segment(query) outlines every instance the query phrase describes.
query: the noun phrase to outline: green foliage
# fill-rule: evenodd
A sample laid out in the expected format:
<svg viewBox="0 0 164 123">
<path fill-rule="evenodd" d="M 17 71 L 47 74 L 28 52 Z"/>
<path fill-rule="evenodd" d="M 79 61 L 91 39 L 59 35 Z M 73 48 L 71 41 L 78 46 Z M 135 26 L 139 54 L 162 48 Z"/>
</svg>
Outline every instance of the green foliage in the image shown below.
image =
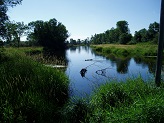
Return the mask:
<svg viewBox="0 0 164 123">
<path fill-rule="evenodd" d="M 1 0 L 0 3 L 0 37 L 4 38 L 5 33 L 6 35 L 6 30 L 5 23 L 8 19 L 7 13 L 8 9 L 8 7 L 12 7 L 18 5 L 16 4 L 21 4 L 22 0 Z"/>
<path fill-rule="evenodd" d="M 104 109 L 115 107 L 126 106 L 126 105 L 128 106 L 131 102 L 132 99 L 131 98 L 125 90 L 123 90 L 123 89 L 119 84 L 121 83 L 115 83 L 111 84 L 105 84 L 104 87 L 106 88 L 101 87 L 97 90 L 98 92 L 95 98 L 94 96 L 91 102 L 91 103 L 97 107 L 103 108 Z M 99 103 L 96 103 L 97 101 Z M 95 101 L 96 99 L 96 102 Z"/>
<path fill-rule="evenodd" d="M 113 27 L 109 30 L 105 31 L 104 33 L 96 34 L 90 38 L 92 39 L 90 40 L 91 44 L 109 44 L 114 43 L 125 44 L 129 43 L 130 44 L 134 44 L 142 42 L 148 42 L 150 41 L 157 44 L 158 40 L 159 30 L 159 23 L 155 22 L 150 24 L 148 30 L 144 28 L 138 31 L 135 31 L 135 33 L 133 37 L 130 33 L 130 29 L 128 27 L 128 22 L 124 20 L 122 21 L 118 21 L 116 24 L 116 28 L 113 28 Z"/>
<path fill-rule="evenodd" d="M 102 52 L 105 54 L 110 54 L 111 52 L 111 48 L 102 48 Z M 101 48 L 100 47 L 100 49 L 101 49 Z M 96 49 L 96 51 L 97 51 L 97 50 Z"/>
<path fill-rule="evenodd" d="M 163 118 L 163 103 L 164 105 L 163 97 L 164 93 L 162 92 L 163 88 L 159 89 L 154 87 L 149 84 L 142 81 L 143 80 L 139 78 L 135 80 L 130 79 L 126 81 L 128 82 L 126 83 L 109 83 L 104 85 L 99 88 L 95 95 L 93 95 L 91 103 L 92 107 L 96 107 L 93 110 L 93 114 L 91 118 L 91 120 L 96 122 L 96 120 L 98 117 L 104 122 L 154 122 L 158 122 L 158 123 L 162 122 Z"/>
<path fill-rule="evenodd" d="M 73 100 L 69 102 L 63 110 L 62 112 L 64 120 L 62 121 L 65 122 L 72 123 L 85 122 L 89 122 L 89 118 L 88 120 L 89 117 L 88 117 L 91 112 L 91 107 L 88 106 L 90 106 L 88 102 L 84 99 L 73 99 L 75 100 L 71 99 Z"/>
<path fill-rule="evenodd" d="M 159 23 L 155 22 L 153 24 L 152 22 L 149 26 L 149 28 L 147 31 L 145 28 L 135 32 L 134 37 L 135 42 L 139 43 L 140 42 L 145 42 L 152 41 L 157 44 L 158 37 L 159 31 Z"/>
<path fill-rule="evenodd" d="M 105 33 L 95 34 L 95 35 L 91 37 L 91 42 L 92 44 L 96 44 L 111 43 L 118 43 L 125 44 L 130 41 L 132 37 L 129 30 L 128 26 L 128 22 L 126 21 L 118 21 L 116 25 L 117 26 L 116 30 L 115 28 L 111 28 L 111 29 L 104 32 Z"/>
<path fill-rule="evenodd" d="M 98 46 L 94 45 L 93 50 L 102 55 L 105 55 L 107 57 L 112 54 L 114 54 L 116 56 L 126 56 L 124 57 L 131 56 L 156 56 L 157 54 L 157 45 L 152 44 L 148 44 L 140 43 L 142 44 L 135 45 L 131 45 L 124 47 L 124 45 L 111 45 L 105 46 L 107 45 L 102 45 Z"/>
<path fill-rule="evenodd" d="M 19 47 L 20 45 L 20 38 L 24 35 L 25 35 L 27 29 L 28 29 L 27 25 L 26 25 L 22 22 L 16 22 L 12 21 L 14 22 L 7 21 L 5 24 L 6 28 L 6 34 L 4 36 L 5 40 L 6 38 L 7 45 L 15 46 Z"/>
<path fill-rule="evenodd" d="M 4 46 L 4 42 L 0 40 L 0 48 Z"/>
<path fill-rule="evenodd" d="M 149 82 L 144 82 L 140 77 L 136 79 L 129 79 L 125 82 L 110 81 L 104 84 L 97 88 L 88 101 L 84 100 L 75 100 L 71 102 L 66 106 L 62 112 L 64 118 L 68 123 L 71 122 L 97 123 L 103 122 L 104 123 L 125 123 L 130 122 L 152 123 L 156 122 L 157 123 L 162 123 L 164 119 L 163 112 L 164 114 L 164 88 L 161 86 L 160 88 Z"/>
<path fill-rule="evenodd" d="M 99 47 L 95 48 L 95 51 L 100 52 L 102 52 L 103 47 L 102 49 L 102 47 Z"/>
<path fill-rule="evenodd" d="M 10 59 L 2 61 L 4 62 L 0 64 L 0 75 L 1 73 L 0 80 L 0 99 L 1 97 L 0 106 L 0 121 L 5 122 L 52 122 L 60 120 L 60 115 L 58 112 L 61 107 L 65 104 L 68 98 L 68 79 L 65 74 L 58 70 L 53 68 L 47 67 L 39 63 L 35 62 L 28 58 L 24 56 L 24 54 L 19 51 L 14 50 L 10 51 L 6 50 L 3 55 Z"/>
<path fill-rule="evenodd" d="M 4 48 L 0 48 L 0 63 L 2 63 L 8 60 L 9 60 L 9 58 L 5 53 L 5 49 Z"/>
<path fill-rule="evenodd" d="M 119 43 L 122 44 L 126 44 L 131 41 L 132 37 L 132 35 L 131 34 L 123 33 L 122 33 L 119 38 Z"/>
<path fill-rule="evenodd" d="M 118 30 L 119 30 L 121 34 L 123 33 L 127 33 L 128 34 L 129 33 L 128 22 L 124 20 L 120 21 L 118 21 L 116 25 Z"/>
<path fill-rule="evenodd" d="M 43 21 L 38 21 L 32 22 L 28 24 L 30 29 L 31 29 L 31 33 L 30 31 L 28 38 L 29 40 L 33 40 L 42 46 L 46 49 L 52 49 L 56 51 L 60 51 L 64 49 L 65 49 L 65 41 L 68 37 L 69 36 L 65 26 L 61 23 L 56 21 L 58 20 L 55 19 L 50 19 L 50 20 L 45 22 Z"/>
</svg>

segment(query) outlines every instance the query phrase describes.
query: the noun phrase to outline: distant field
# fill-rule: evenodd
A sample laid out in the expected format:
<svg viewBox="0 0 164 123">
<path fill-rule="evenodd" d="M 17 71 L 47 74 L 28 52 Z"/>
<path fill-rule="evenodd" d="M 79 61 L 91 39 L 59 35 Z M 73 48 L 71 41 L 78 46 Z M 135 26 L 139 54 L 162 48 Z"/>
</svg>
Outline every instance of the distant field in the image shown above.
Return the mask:
<svg viewBox="0 0 164 123">
<path fill-rule="evenodd" d="M 138 45 L 128 45 L 114 44 L 100 44 L 98 45 L 91 45 L 93 46 L 106 48 L 107 47 L 111 47 L 124 48 L 134 48 Z"/>
<path fill-rule="evenodd" d="M 135 55 L 140 56 L 156 56 L 157 54 L 157 45 L 153 44 L 143 43 L 139 44 L 133 45 L 128 45 L 112 44 L 108 44 L 94 45 L 90 46 L 94 49 L 93 50 L 100 54 L 107 56 L 107 55 L 111 54 L 119 56 L 137 56 Z"/>
<path fill-rule="evenodd" d="M 156 47 L 157 49 L 157 45 L 155 44 L 141 43 L 134 45 L 128 45 L 114 44 L 103 44 L 95 45 L 91 45 L 95 47 L 96 46 L 97 47 L 101 47 L 105 48 L 110 47 L 125 48 L 133 48 L 142 47 L 146 48 L 151 47 Z"/>
</svg>

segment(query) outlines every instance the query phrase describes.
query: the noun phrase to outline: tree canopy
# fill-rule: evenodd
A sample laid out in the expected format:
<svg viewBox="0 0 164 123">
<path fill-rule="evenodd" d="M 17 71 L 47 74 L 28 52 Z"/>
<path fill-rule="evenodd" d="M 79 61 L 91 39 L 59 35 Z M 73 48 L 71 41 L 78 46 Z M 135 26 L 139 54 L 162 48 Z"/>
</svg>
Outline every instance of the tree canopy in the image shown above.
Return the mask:
<svg viewBox="0 0 164 123">
<path fill-rule="evenodd" d="M 47 21 L 40 21 L 40 20 L 33 22 L 29 23 L 28 25 L 31 31 L 30 32 L 28 36 L 28 40 L 32 40 L 37 42 L 39 44 L 45 48 L 51 49 L 54 50 L 59 51 L 63 49 L 65 49 L 65 41 L 69 36 L 68 31 L 67 31 L 65 26 L 61 23 L 59 22 L 54 18 Z"/>
<path fill-rule="evenodd" d="M 130 35 L 130 29 L 128 27 L 128 22 L 124 20 L 120 21 L 119 20 L 116 24 L 116 28 L 113 28 L 113 27 L 109 30 L 105 31 L 104 33 L 96 34 L 95 35 L 91 37 L 90 43 L 95 44 L 112 43 L 117 43 L 122 44 L 133 43 L 146 42 L 150 41 L 154 43 L 157 43 L 158 41 L 159 27 L 159 23 L 155 22 L 150 24 L 148 29 L 146 29 L 144 28 L 138 31 L 135 31 L 134 35 L 133 37 L 131 33 Z"/>
<path fill-rule="evenodd" d="M 116 24 L 116 28 L 113 28 L 113 27 L 109 30 L 105 31 L 104 33 L 96 34 L 95 35 L 91 37 L 91 43 L 95 44 L 110 43 L 117 43 L 126 44 L 131 40 L 132 36 L 130 33 L 130 31 L 128 27 L 128 22 L 124 20 L 120 21 L 119 20 Z"/>
<path fill-rule="evenodd" d="M 13 7 L 17 5 L 17 4 L 21 4 L 22 0 L 0 0 L 0 37 L 3 38 L 3 36 L 4 36 L 6 32 L 5 23 L 8 19 L 7 13 L 8 9 L 8 7 Z"/>
</svg>

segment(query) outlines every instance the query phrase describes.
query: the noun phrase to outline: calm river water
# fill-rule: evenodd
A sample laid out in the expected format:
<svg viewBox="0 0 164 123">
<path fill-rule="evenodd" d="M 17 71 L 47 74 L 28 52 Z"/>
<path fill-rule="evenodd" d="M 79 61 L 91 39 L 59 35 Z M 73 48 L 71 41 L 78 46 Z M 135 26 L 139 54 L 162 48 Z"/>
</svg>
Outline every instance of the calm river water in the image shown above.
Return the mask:
<svg viewBox="0 0 164 123">
<path fill-rule="evenodd" d="M 155 65 L 155 58 L 126 58 L 116 58 L 114 57 L 108 58 L 95 54 L 90 47 L 85 46 L 81 46 L 79 47 L 75 47 L 68 49 L 66 53 L 67 55 L 68 62 L 68 66 L 66 72 L 70 80 L 70 96 L 78 96 L 83 97 L 89 95 L 95 88 L 104 83 L 110 80 L 113 80 L 124 81 L 128 78 L 136 78 L 140 76 L 146 81 L 150 79 L 154 79 Z M 83 71 L 83 75 L 79 72 L 83 69 L 88 71 Z"/>
</svg>

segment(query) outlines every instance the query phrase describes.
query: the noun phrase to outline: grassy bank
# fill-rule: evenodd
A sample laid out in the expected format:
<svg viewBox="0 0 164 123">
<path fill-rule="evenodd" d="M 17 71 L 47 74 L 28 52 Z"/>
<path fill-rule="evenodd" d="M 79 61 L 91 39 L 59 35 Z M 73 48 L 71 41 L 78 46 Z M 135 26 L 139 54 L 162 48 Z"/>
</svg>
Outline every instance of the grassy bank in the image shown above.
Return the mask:
<svg viewBox="0 0 164 123">
<path fill-rule="evenodd" d="M 94 92 L 89 101 L 85 100 L 76 100 L 67 106 L 63 112 L 68 115 L 66 115 L 66 119 L 72 123 L 80 122 L 91 123 L 137 123 L 135 122 L 144 123 L 162 123 L 164 119 L 164 86 L 157 88 L 154 84 L 146 83 L 140 78 L 134 80 L 132 79 L 127 80 L 127 82 L 112 82 L 102 85 Z"/>
<path fill-rule="evenodd" d="M 68 89 L 69 83 L 68 79 L 63 72 L 53 68 L 47 67 L 39 62 L 35 62 L 38 60 L 32 55 L 40 54 L 42 51 L 42 49 L 32 48 L 19 49 L 6 48 L 8 49 L 0 49 L 0 107 L 0 122 L 35 122 L 40 123 L 44 122 L 71 123 L 128 123 L 134 123 L 138 122 L 143 123 L 162 123 L 164 119 L 164 86 L 162 82 L 161 87 L 156 87 L 153 83 L 149 82 L 144 82 L 140 77 L 136 79 L 128 79 L 126 82 L 110 81 L 107 83 L 102 85 L 94 91 L 90 97 L 86 99 L 81 99 L 75 98 L 68 102 Z"/>
<path fill-rule="evenodd" d="M 68 79 L 64 73 L 56 69 L 44 66 L 44 65 L 33 60 L 25 55 L 25 53 L 20 50 L 10 48 L 6 49 L 1 48 L 0 51 L 0 100 L 0 121 L 3 122 L 53 122 L 56 121 L 57 123 L 60 118 L 61 114 L 59 112 L 62 106 L 67 102 L 68 96 L 68 86 L 69 82 Z"/>
<path fill-rule="evenodd" d="M 93 50 L 97 52 L 99 54 L 101 54 L 107 56 L 111 55 L 120 56 L 126 56 L 124 57 L 129 56 L 156 56 L 157 54 L 157 45 L 152 44 L 142 43 L 143 44 L 129 45 L 109 44 L 96 45 L 92 45 Z"/>
</svg>

